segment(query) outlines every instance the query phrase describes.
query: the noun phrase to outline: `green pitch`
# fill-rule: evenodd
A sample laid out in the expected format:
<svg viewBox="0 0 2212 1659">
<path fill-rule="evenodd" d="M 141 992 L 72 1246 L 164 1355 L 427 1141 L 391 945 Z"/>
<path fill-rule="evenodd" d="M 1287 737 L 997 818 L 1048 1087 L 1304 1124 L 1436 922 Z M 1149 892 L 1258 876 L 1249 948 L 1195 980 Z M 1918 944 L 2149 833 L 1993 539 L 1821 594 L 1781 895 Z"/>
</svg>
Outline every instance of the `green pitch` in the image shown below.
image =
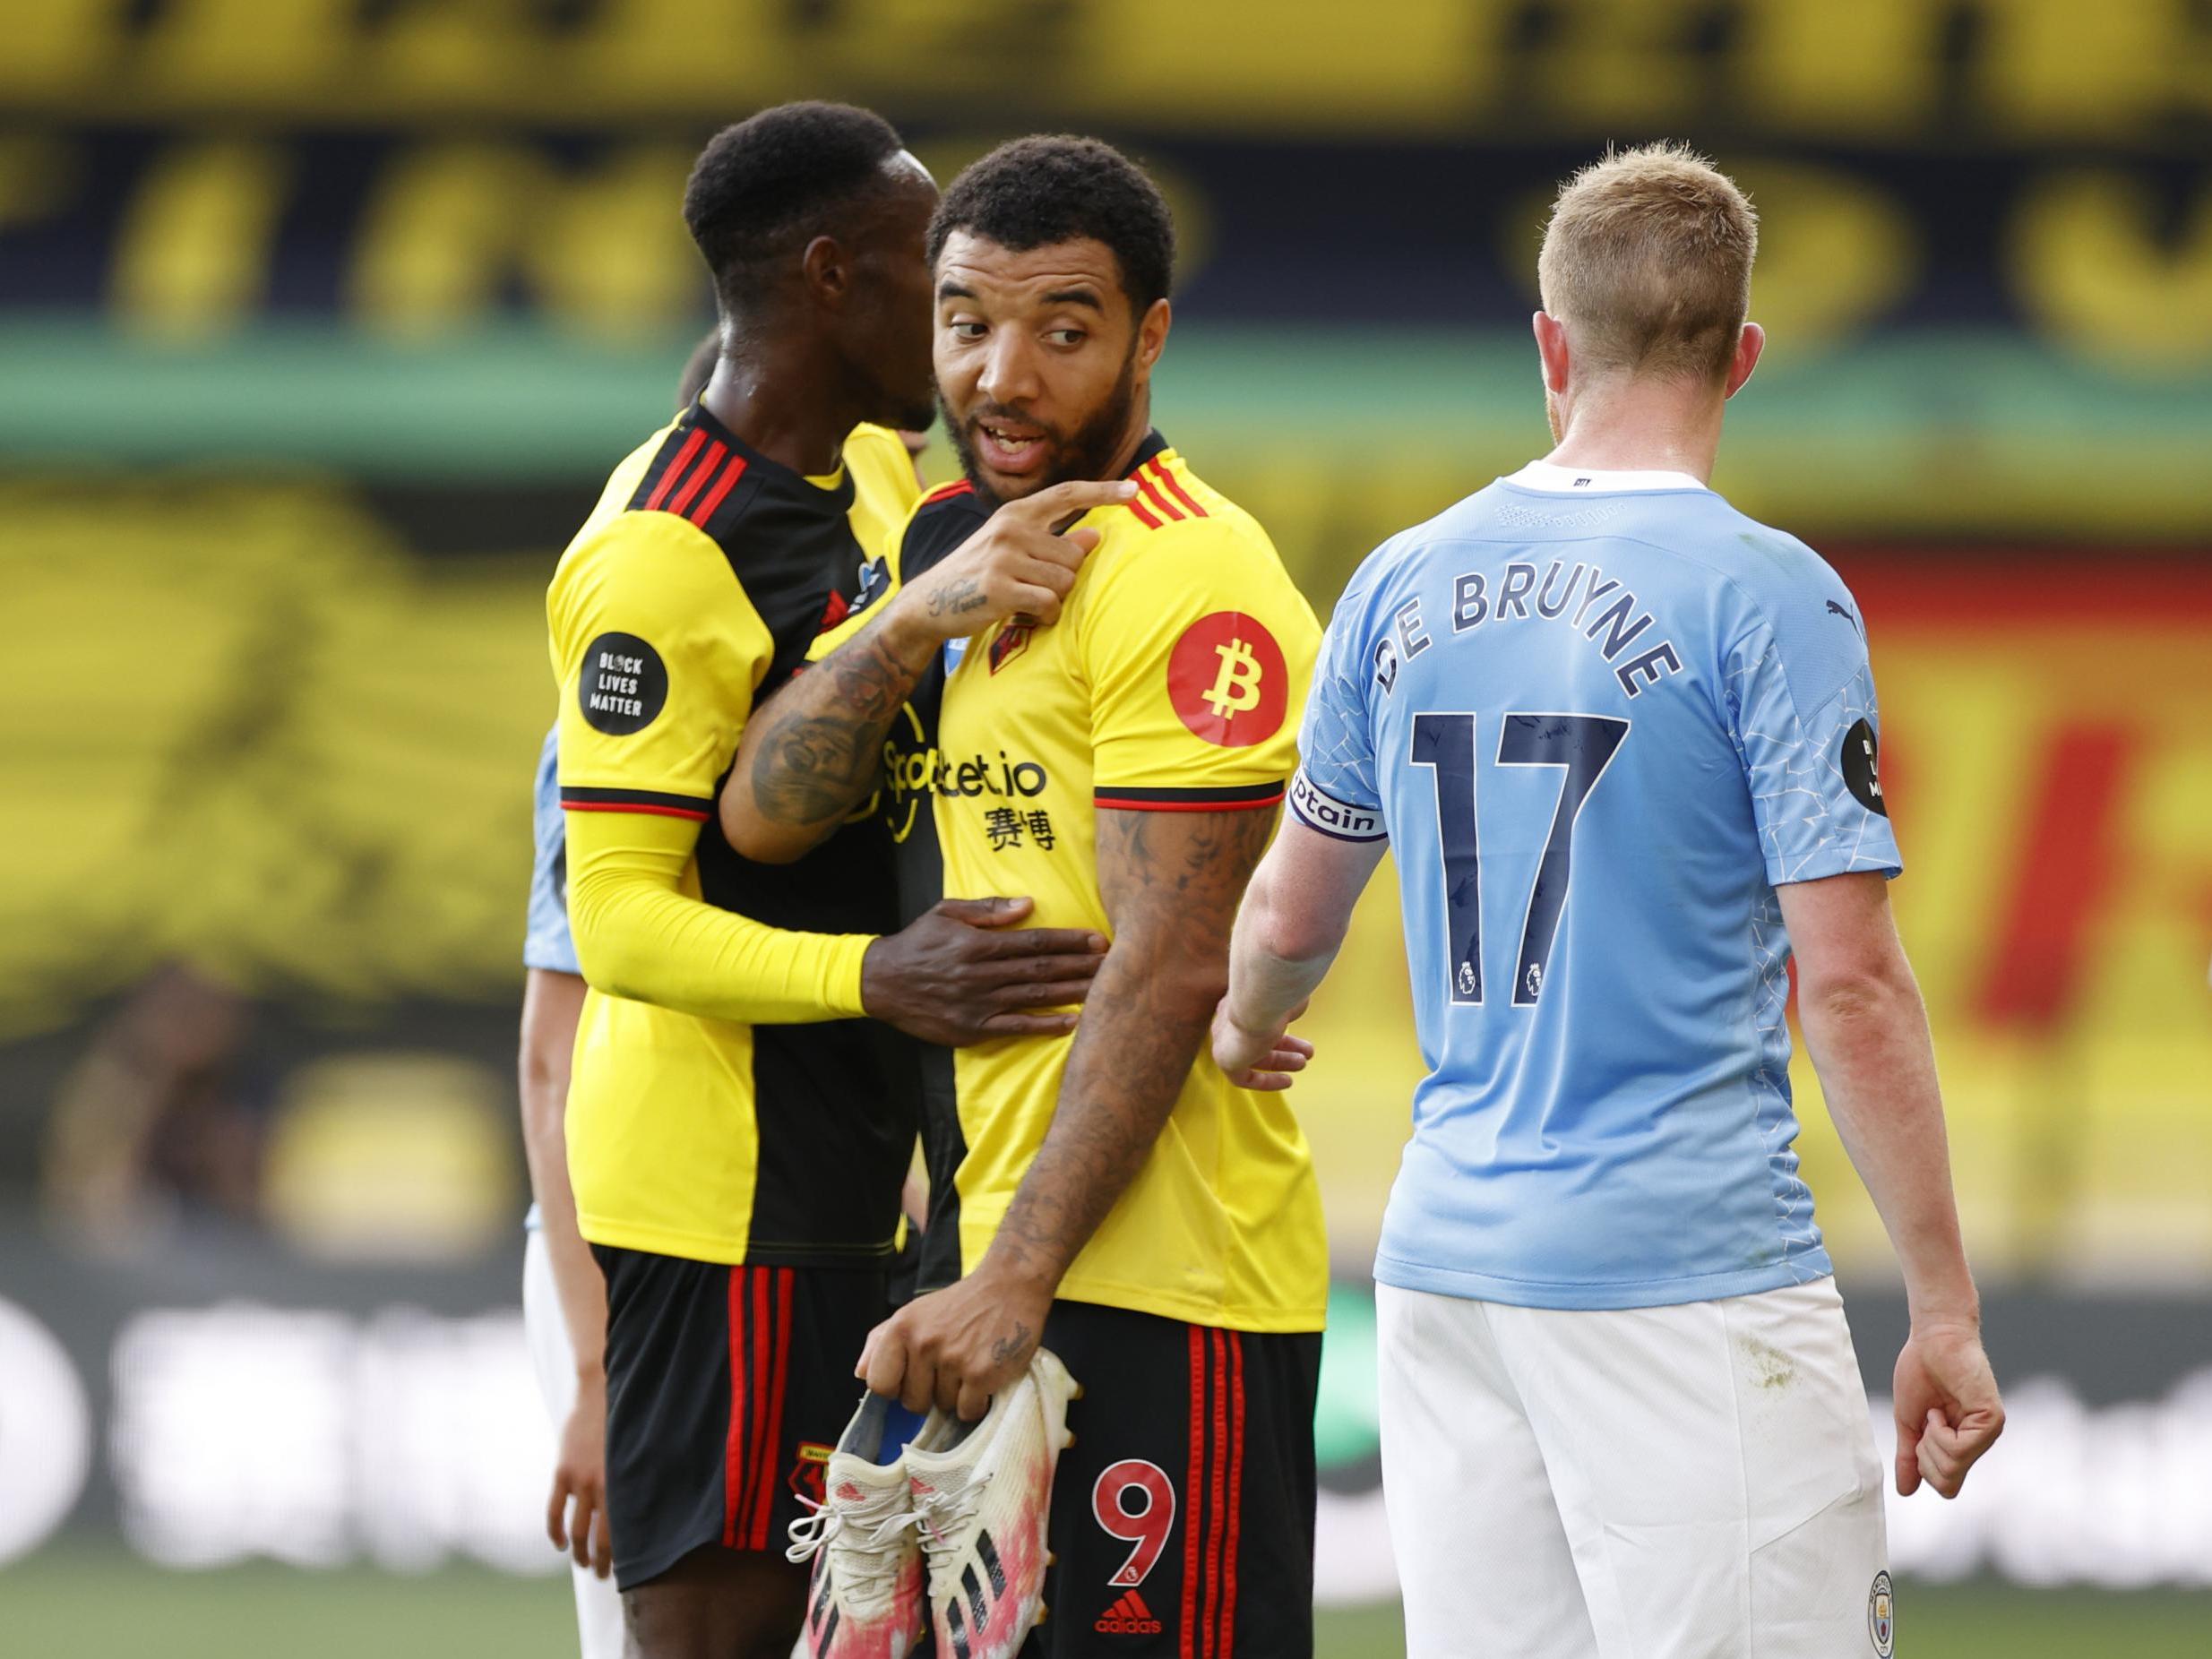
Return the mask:
<svg viewBox="0 0 2212 1659">
<path fill-rule="evenodd" d="M 265 1565 L 188 1574 L 155 1572 L 111 1552 L 71 1546 L 0 1569 L 0 1648 L 13 1659 L 557 1659 L 576 1652 L 567 1584 L 564 1579 L 521 1581 L 461 1568 L 407 1578 L 364 1571 L 306 1573 Z M 2127 1659 L 2200 1659 L 2212 1649 L 2212 1593 L 2021 1592 L 1984 1586 L 1943 1588 L 1906 1584 L 1899 1588 L 1898 1653 L 1911 1659 L 2076 1659 L 2084 1655 L 2127 1655 Z M 1388 1659 L 1403 1652 L 1395 1609 L 1326 1612 L 1320 1620 L 1320 1659 Z"/>
</svg>

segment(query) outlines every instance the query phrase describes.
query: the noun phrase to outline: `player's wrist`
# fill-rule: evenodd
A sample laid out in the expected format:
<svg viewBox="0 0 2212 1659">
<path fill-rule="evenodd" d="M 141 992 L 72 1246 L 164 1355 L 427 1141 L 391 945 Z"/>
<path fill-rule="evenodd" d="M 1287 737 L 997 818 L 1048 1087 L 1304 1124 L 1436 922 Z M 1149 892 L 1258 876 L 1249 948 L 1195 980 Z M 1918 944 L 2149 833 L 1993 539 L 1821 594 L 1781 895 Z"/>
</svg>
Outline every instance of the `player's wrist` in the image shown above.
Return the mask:
<svg viewBox="0 0 2212 1659">
<path fill-rule="evenodd" d="M 1926 1334 L 1942 1330 L 1961 1331 L 1978 1336 L 1983 1325 L 1978 1302 L 1946 1302 L 1924 1305 L 1911 1302 L 1908 1297 L 1908 1315 L 1910 1329 L 1913 1333 Z"/>
<path fill-rule="evenodd" d="M 1050 1301 L 1065 1272 L 1065 1264 L 1054 1264 L 1034 1248 L 1014 1248 L 1002 1234 L 986 1251 L 973 1276 L 995 1293 L 1011 1296 L 1027 1295 Z"/>
<path fill-rule="evenodd" d="M 1255 1018 L 1249 1010 L 1242 1009 L 1232 1001 L 1225 1001 L 1223 1008 L 1223 1018 L 1234 1035 L 1253 1043 L 1265 1042 L 1270 1043 L 1281 1033 L 1287 1022 L 1283 1018 L 1270 1020 Z"/>
<path fill-rule="evenodd" d="M 1955 1328 L 1978 1332 L 1981 1327 L 1981 1310 L 1977 1290 L 1963 1268 L 1936 1283 L 1907 1277 L 1906 1292 L 1910 1326 L 1915 1332 Z"/>
<path fill-rule="evenodd" d="M 904 589 L 886 609 L 881 627 L 883 648 L 908 668 L 918 670 L 932 653 L 960 632 L 951 617 L 930 606 L 931 587 L 925 583 Z"/>
</svg>

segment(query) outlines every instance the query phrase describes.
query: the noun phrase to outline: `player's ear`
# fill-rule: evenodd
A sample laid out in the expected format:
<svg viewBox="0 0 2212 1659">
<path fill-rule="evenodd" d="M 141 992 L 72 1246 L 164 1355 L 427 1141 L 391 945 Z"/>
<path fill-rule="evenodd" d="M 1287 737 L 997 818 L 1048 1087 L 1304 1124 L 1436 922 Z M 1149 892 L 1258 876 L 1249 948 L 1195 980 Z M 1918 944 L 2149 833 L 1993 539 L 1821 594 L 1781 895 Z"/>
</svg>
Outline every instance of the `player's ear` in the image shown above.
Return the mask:
<svg viewBox="0 0 2212 1659">
<path fill-rule="evenodd" d="M 1137 332 L 1137 361 L 1140 371 L 1149 371 L 1158 359 L 1169 333 L 1172 319 L 1170 302 L 1165 297 L 1154 301 L 1139 320 Z"/>
<path fill-rule="evenodd" d="M 824 235 L 811 238 L 802 254 L 802 276 L 809 293 L 820 301 L 833 305 L 842 305 L 849 294 L 853 274 L 851 262 L 845 249 L 833 237 Z"/>
<path fill-rule="evenodd" d="M 1547 390 L 1554 394 L 1565 392 L 1569 373 L 1570 353 L 1564 325 L 1541 309 L 1532 314 L 1532 330 L 1538 349 L 1542 378 Z"/>
<path fill-rule="evenodd" d="M 1731 359 L 1725 385 L 1724 398 L 1732 398 L 1751 378 L 1763 350 L 1765 336 L 1761 325 L 1747 321 L 1743 326 Z"/>
</svg>

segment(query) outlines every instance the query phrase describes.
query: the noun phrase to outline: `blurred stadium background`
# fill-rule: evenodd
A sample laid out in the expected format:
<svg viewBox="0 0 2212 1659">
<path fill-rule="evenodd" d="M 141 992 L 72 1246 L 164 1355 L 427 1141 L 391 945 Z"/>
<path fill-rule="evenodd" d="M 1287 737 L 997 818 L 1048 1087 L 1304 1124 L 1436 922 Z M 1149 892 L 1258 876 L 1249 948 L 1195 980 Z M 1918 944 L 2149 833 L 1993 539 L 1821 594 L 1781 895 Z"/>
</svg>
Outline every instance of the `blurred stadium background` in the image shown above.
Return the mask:
<svg viewBox="0 0 2212 1659">
<path fill-rule="evenodd" d="M 1748 185 L 1765 220 L 1753 305 L 1773 347 L 1734 415 L 1717 486 L 1829 552 L 1863 598 L 1885 702 L 1885 777 L 1911 868 L 1896 897 L 1938 1027 L 1963 1201 L 2013 1426 L 1957 1506 L 1922 1498 L 1892 1512 L 1908 1655 L 2212 1653 L 2212 9 L 2181 0 L 1395 0 L 1387 7 L 1097 0 L 15 0 L 0 37 L 0 575 L 22 669 L 6 673 L 0 975 L 0 1649 L 13 1656 L 572 1652 L 568 1593 L 539 1531 L 547 1444 L 514 1309 L 524 1191 L 511 1079 L 531 765 L 551 706 L 540 596 L 553 561 L 615 459 L 660 420 L 708 300 L 675 206 L 691 155 L 715 126 L 790 96 L 853 98 L 894 117 L 942 179 L 996 140 L 1036 128 L 1097 131 L 1152 164 L 1177 202 L 1187 250 L 1158 421 L 1270 528 L 1321 611 L 1369 546 L 1546 447 L 1525 314 L 1550 186 L 1608 140 L 1691 139 Z M 1391 1571 L 1376 1487 L 1365 1264 L 1416 1072 L 1389 884 L 1380 883 L 1312 1027 L 1323 1057 L 1297 1096 L 1325 1175 L 1340 1288 L 1321 1431 L 1328 1472 L 1320 1573 L 1331 1659 L 1394 1652 Z M 1808 1161 L 1878 1396 L 1903 1319 L 1881 1235 L 1801 1069 Z"/>
</svg>

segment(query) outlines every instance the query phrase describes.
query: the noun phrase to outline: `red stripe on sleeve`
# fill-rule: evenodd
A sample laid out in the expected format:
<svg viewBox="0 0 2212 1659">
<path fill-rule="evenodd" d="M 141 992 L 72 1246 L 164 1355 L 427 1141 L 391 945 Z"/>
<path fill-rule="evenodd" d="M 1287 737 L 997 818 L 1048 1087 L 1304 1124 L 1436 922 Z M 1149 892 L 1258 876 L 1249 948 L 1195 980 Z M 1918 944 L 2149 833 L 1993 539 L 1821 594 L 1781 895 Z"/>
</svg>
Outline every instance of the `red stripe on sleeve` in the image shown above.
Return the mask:
<svg viewBox="0 0 2212 1659">
<path fill-rule="evenodd" d="M 706 440 L 704 428 L 695 428 L 679 451 L 645 504 L 645 511 L 658 510 L 672 487 Z"/>
<path fill-rule="evenodd" d="M 730 1270 L 730 1427 L 721 1455 L 721 1543 L 729 1549 L 736 1549 L 736 1500 L 745 1485 L 745 1268 L 733 1267 Z"/>
<path fill-rule="evenodd" d="M 790 1343 L 793 1315 L 794 1268 L 783 1268 L 774 1269 L 777 1310 L 773 1378 L 768 1414 L 767 1455 L 762 1463 L 768 1476 L 758 1484 L 751 1548 L 764 1552 L 769 1548 L 776 1472 L 783 1466 L 781 1450 L 787 1382 L 791 1362 Z"/>
<path fill-rule="evenodd" d="M 1216 800 L 1172 801 L 1121 798 L 1100 793 L 1094 795 L 1094 806 L 1120 810 L 1161 812 L 1233 812 L 1278 806 L 1283 799 L 1282 794 L 1256 799 L 1223 801 Z"/>
<path fill-rule="evenodd" d="M 1190 1435 L 1186 1480 L 1183 1490 L 1184 1548 L 1180 1628 L 1180 1659 L 1197 1659 L 1194 1646 L 1197 1626 L 1199 1576 L 1199 1534 L 1201 1469 L 1201 1433 L 1205 1399 L 1202 1329 L 1192 1324 L 1189 1330 Z"/>
<path fill-rule="evenodd" d="M 702 499 L 694 511 L 685 516 L 703 529 L 745 473 L 747 463 L 743 456 L 733 456 L 717 484 Z"/>
<path fill-rule="evenodd" d="M 1165 519 L 1179 520 L 1185 516 L 1162 492 L 1146 469 L 1140 468 L 1132 476 L 1143 495 L 1151 501 Z"/>
<path fill-rule="evenodd" d="M 716 470 L 727 452 L 727 447 L 718 439 L 712 443 L 683 487 L 668 503 L 668 511 L 682 514 L 696 494 Z"/>
<path fill-rule="evenodd" d="M 1209 1452 L 1209 1509 L 1206 1545 L 1203 1659 L 1218 1659 L 1216 1620 L 1222 1582 L 1222 1552 L 1225 1517 L 1226 1440 L 1227 1436 L 1226 1362 L 1224 1331 L 1217 1328 L 1210 1331 L 1212 1353 Z"/>
<path fill-rule="evenodd" d="M 1183 487 L 1162 460 L 1156 457 L 1140 474 L 1149 473 L 1174 494 L 1175 498 L 1193 516 L 1202 518 L 1208 516 L 1205 511 Z"/>
<path fill-rule="evenodd" d="M 1241 1333 L 1233 1331 L 1228 1334 L 1231 1359 L 1230 1405 L 1230 1447 L 1227 1481 L 1228 1497 L 1219 1659 L 1233 1659 L 1237 1589 L 1237 1570 L 1241 1540 L 1241 1498 L 1244 1436 L 1244 1392 L 1243 1374 Z"/>
<path fill-rule="evenodd" d="M 693 810 L 661 804 L 624 803 L 601 803 L 565 801 L 562 804 L 565 812 L 607 812 L 641 813 L 669 816 L 703 823 L 710 814 L 704 810 Z"/>
<path fill-rule="evenodd" d="M 1126 503 L 1129 508 L 1147 528 L 1155 529 L 1161 528 L 1162 520 L 1149 511 L 1140 499 L 1133 498 Z"/>
</svg>

